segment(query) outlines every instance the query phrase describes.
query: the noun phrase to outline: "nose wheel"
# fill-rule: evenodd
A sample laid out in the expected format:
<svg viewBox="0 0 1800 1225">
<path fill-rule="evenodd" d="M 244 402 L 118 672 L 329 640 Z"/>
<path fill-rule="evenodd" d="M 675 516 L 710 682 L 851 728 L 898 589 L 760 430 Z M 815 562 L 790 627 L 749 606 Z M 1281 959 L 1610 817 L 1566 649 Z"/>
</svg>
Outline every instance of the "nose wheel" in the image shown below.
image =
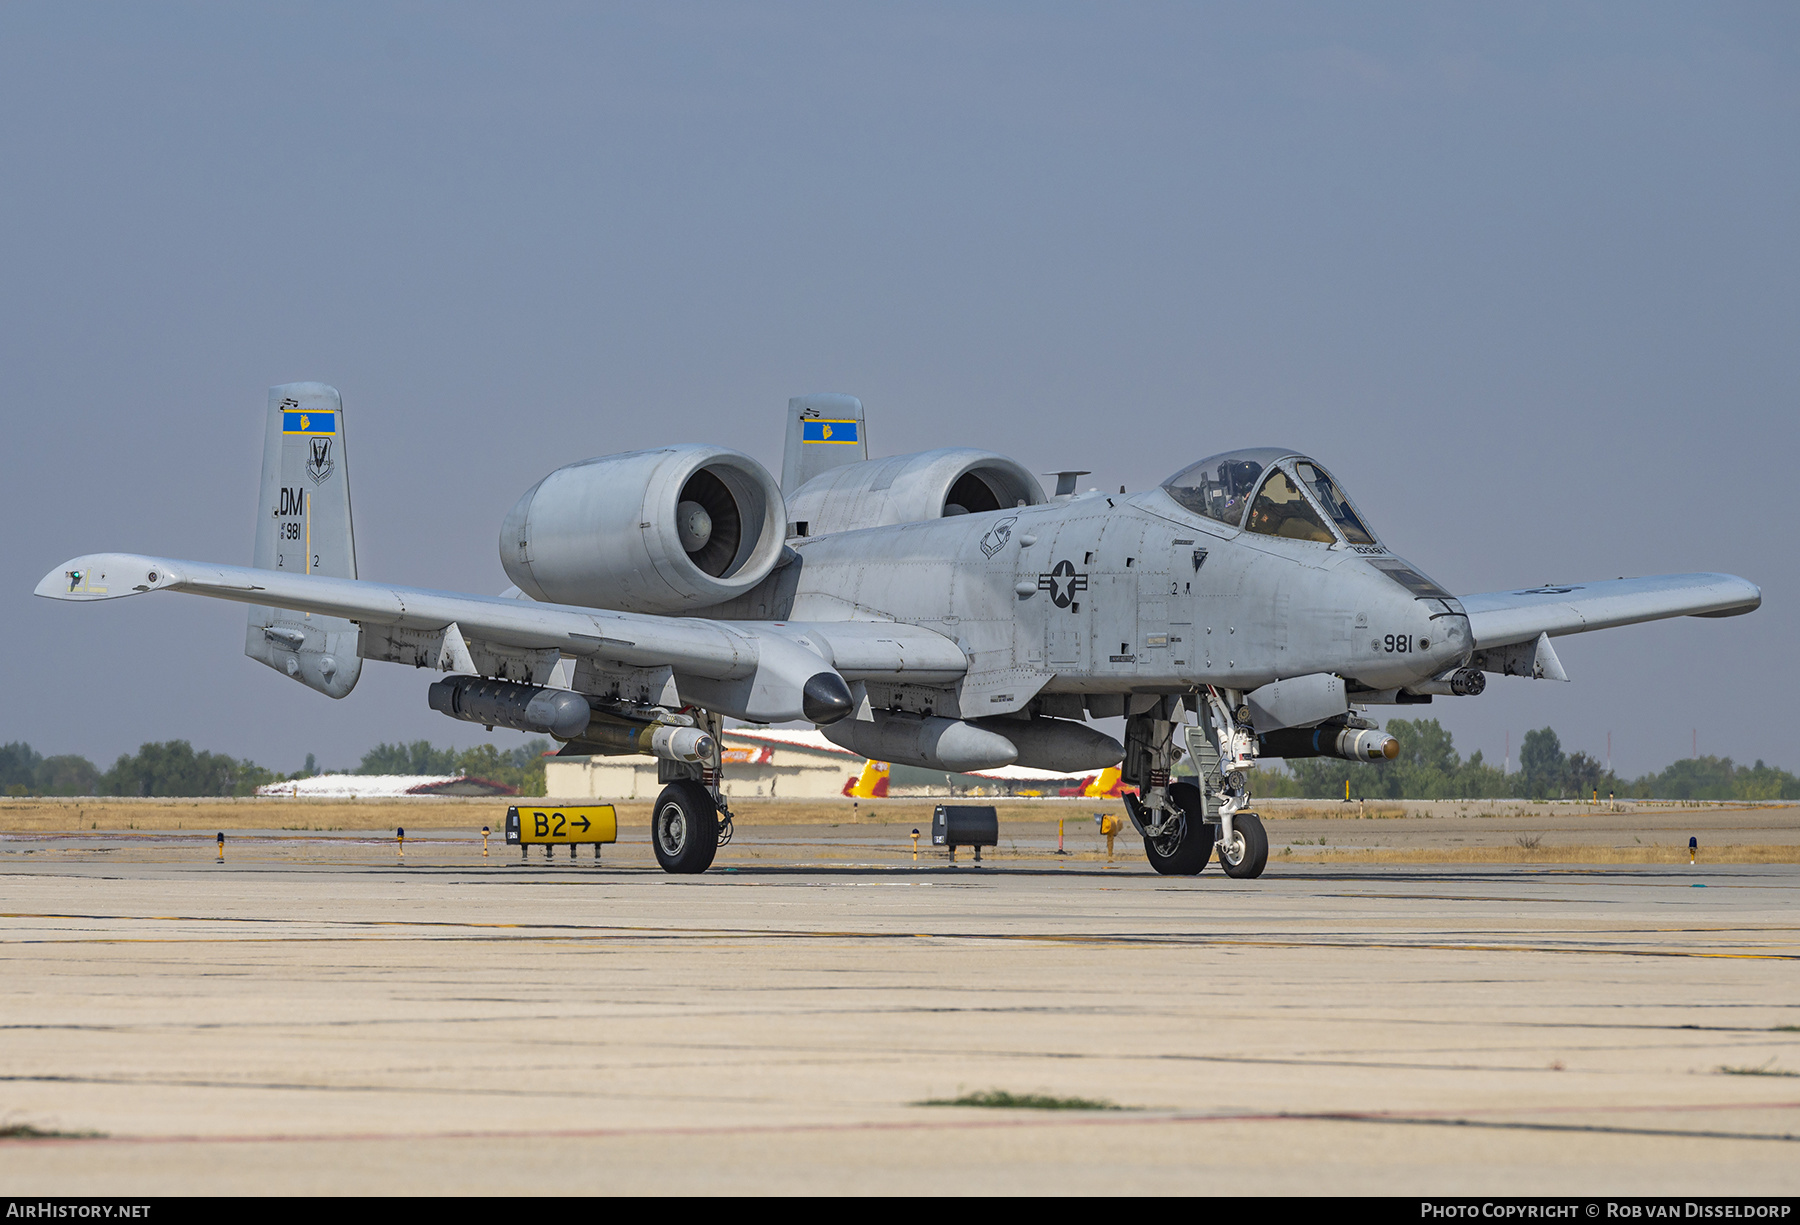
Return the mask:
<svg viewBox="0 0 1800 1225">
<path fill-rule="evenodd" d="M 1228 876 L 1239 879 L 1253 879 L 1261 875 L 1266 865 L 1268 852 L 1267 836 L 1259 817 L 1252 812 L 1238 812 L 1231 818 L 1232 832 L 1230 838 L 1220 838 L 1217 847 L 1222 868 Z"/>
</svg>

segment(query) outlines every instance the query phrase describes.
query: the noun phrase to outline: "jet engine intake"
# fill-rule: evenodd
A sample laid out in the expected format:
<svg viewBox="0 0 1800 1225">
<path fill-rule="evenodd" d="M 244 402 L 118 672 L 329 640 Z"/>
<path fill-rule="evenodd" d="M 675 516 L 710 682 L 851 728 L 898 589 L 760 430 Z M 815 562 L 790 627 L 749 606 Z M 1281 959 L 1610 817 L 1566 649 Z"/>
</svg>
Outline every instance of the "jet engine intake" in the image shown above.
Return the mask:
<svg viewBox="0 0 1800 1225">
<path fill-rule="evenodd" d="M 783 551 L 784 504 L 774 478 L 751 457 L 719 446 L 688 445 L 591 459 L 556 470 L 528 490 L 507 515 L 500 534 L 500 556 L 507 575 L 525 594 L 541 601 L 646 613 L 682 612 L 721 603 L 748 592 L 774 569 Z"/>
</svg>

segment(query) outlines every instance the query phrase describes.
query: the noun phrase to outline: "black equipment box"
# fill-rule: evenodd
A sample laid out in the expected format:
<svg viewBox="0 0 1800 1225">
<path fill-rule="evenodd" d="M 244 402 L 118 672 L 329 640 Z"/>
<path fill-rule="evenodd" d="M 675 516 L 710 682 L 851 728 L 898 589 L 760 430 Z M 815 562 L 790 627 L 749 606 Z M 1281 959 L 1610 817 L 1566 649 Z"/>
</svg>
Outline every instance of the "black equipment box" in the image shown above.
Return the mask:
<svg viewBox="0 0 1800 1225">
<path fill-rule="evenodd" d="M 998 838 L 997 809 L 993 806 L 952 806 L 940 805 L 935 808 L 932 827 L 932 845 L 953 848 L 960 846 L 997 846 Z"/>
</svg>

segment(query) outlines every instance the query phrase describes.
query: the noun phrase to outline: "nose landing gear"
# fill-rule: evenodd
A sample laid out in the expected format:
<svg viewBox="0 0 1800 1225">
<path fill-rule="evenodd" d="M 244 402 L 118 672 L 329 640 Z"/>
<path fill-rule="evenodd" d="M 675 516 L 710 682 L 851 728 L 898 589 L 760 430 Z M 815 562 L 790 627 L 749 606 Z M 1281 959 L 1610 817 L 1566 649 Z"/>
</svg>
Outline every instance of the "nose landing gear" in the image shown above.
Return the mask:
<svg viewBox="0 0 1800 1225">
<path fill-rule="evenodd" d="M 1239 879 L 1253 879 L 1261 875 L 1266 865 L 1268 852 L 1267 836 L 1259 817 L 1252 812 L 1238 812 L 1232 819 L 1230 836 L 1220 839 L 1218 849 L 1221 866 L 1228 876 Z"/>
<path fill-rule="evenodd" d="M 1128 781 L 1138 784 L 1140 794 L 1124 796 L 1128 813 L 1144 841 L 1148 862 L 1163 875 L 1196 875 L 1206 867 L 1216 846 L 1222 869 L 1233 878 L 1252 879 L 1261 875 L 1267 865 L 1268 839 L 1258 815 L 1245 810 L 1250 802 L 1246 772 L 1255 766 L 1253 731 L 1234 717 L 1229 704 L 1209 689 L 1201 701 L 1199 725 L 1185 725 L 1179 699 L 1163 699 L 1164 706 L 1128 720 L 1125 771 Z M 1176 734 L 1183 734 L 1196 774 L 1196 782 L 1170 780 L 1169 770 L 1179 752 L 1175 745 Z"/>
</svg>

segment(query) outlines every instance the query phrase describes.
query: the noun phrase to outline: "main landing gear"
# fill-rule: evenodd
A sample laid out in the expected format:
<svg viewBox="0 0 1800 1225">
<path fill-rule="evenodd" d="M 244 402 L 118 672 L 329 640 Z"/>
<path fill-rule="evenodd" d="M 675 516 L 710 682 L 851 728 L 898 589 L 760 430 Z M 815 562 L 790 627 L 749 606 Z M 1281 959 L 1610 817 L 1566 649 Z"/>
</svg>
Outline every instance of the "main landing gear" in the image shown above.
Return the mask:
<svg viewBox="0 0 1800 1225">
<path fill-rule="evenodd" d="M 712 865 L 719 843 L 720 822 L 714 798 L 700 782 L 684 779 L 670 783 L 662 790 L 653 809 L 652 826 L 652 843 L 657 860 L 665 871 L 682 874 L 702 873 Z"/>
<path fill-rule="evenodd" d="M 1258 815 L 1246 810 L 1249 800 L 1245 771 L 1254 767 L 1254 734 L 1238 720 L 1222 698 L 1209 689 L 1200 700 L 1198 726 L 1187 726 L 1181 699 L 1165 697 L 1149 710 L 1127 719 L 1124 778 L 1139 787 L 1139 795 L 1124 797 L 1129 816 L 1144 840 L 1147 859 L 1158 874 L 1197 875 L 1208 865 L 1216 846 L 1223 871 L 1233 878 L 1252 879 L 1261 875 L 1267 863 L 1268 838 Z M 1196 783 L 1170 780 L 1170 768 L 1180 752 L 1174 741 L 1182 733 L 1198 776 Z"/>
<path fill-rule="evenodd" d="M 1210 861 L 1218 833 L 1217 826 L 1206 822 L 1203 797 L 1198 787 L 1188 782 L 1172 782 L 1168 788 L 1169 798 L 1180 811 L 1173 821 L 1165 822 L 1163 833 L 1145 836 L 1145 848 L 1149 862 L 1158 873 L 1168 875 L 1198 875 Z M 1128 797 L 1128 802 L 1135 802 L 1135 797 Z"/>
<path fill-rule="evenodd" d="M 713 864 L 718 848 L 731 841 L 733 820 L 722 791 L 721 766 L 722 762 L 721 719 L 709 712 L 696 712 L 714 747 L 706 761 L 694 763 L 659 759 L 659 780 L 665 784 L 652 810 L 651 841 L 658 863 L 667 872 L 679 874 L 701 874 Z"/>
</svg>

